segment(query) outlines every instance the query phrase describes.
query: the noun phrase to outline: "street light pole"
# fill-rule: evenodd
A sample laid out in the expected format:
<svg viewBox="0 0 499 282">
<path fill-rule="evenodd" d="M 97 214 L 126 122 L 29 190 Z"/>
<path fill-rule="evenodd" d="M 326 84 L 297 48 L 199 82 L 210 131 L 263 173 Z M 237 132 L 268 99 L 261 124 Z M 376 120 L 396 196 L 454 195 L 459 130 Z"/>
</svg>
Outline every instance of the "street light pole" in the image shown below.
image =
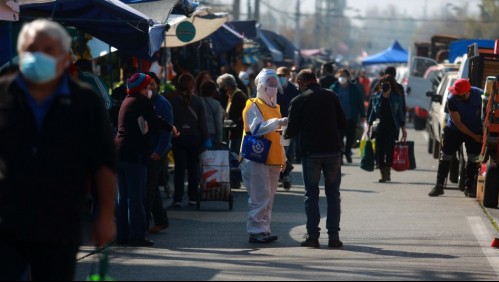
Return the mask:
<svg viewBox="0 0 499 282">
<path fill-rule="evenodd" d="M 301 15 L 300 6 L 300 1 L 302 0 L 296 0 L 296 4 L 295 25 L 294 44 L 297 49 L 299 50 L 300 48 L 300 30 L 301 32 L 300 25 L 300 13 Z"/>
<path fill-rule="evenodd" d="M 234 20 L 239 20 L 240 18 L 240 0 L 234 0 L 233 5 L 233 12 Z"/>
<path fill-rule="evenodd" d="M 255 12 L 254 19 L 257 21 L 259 21 L 260 17 L 260 0 L 255 0 Z"/>
</svg>

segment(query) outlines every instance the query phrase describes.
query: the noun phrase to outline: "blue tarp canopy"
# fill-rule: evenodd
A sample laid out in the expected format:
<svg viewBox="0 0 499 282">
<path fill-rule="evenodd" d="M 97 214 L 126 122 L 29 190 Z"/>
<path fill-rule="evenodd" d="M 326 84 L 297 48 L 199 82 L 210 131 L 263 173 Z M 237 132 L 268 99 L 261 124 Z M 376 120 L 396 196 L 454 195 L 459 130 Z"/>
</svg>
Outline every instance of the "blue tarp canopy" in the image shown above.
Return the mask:
<svg viewBox="0 0 499 282">
<path fill-rule="evenodd" d="M 228 52 L 237 46 L 244 43 L 244 37 L 236 31 L 227 25 L 225 23 L 223 26 L 210 35 L 207 39 L 211 40 L 213 52 L 217 54 Z"/>
<path fill-rule="evenodd" d="M 20 12 L 20 17 L 21 21 L 30 21 L 37 18 L 50 18 L 66 26 L 72 26 L 97 38 L 116 48 L 122 53 L 137 56 L 143 58 L 150 58 L 155 52 L 159 50 L 164 39 L 165 31 L 165 26 L 136 10 L 118 0 L 54 0 L 52 1 L 21 1 Z"/>
<path fill-rule="evenodd" d="M 389 48 L 384 51 L 365 58 L 361 61 L 363 65 L 384 64 L 404 63 L 408 63 L 408 52 L 402 47 L 398 41 L 395 41 Z"/>
<path fill-rule="evenodd" d="M 465 39 L 461 40 L 457 40 L 450 43 L 449 50 L 449 62 L 454 62 L 456 58 L 468 53 L 468 47 L 473 44 L 477 43 L 479 48 L 485 48 L 494 49 L 495 45 L 495 40 L 490 40 L 470 39 Z"/>
<path fill-rule="evenodd" d="M 295 47 L 293 43 L 285 37 L 272 31 L 268 30 L 260 30 L 264 35 L 278 50 L 282 52 L 283 57 L 282 61 L 289 63 L 297 63 L 299 59 L 300 55 L 299 50 Z"/>
</svg>

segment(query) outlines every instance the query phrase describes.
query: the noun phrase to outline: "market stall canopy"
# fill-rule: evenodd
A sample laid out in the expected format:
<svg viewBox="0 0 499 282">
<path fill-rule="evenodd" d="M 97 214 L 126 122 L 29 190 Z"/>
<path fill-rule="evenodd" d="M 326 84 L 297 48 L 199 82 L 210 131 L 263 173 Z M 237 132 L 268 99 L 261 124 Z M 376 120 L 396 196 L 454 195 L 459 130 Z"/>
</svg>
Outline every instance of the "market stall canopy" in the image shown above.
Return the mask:
<svg viewBox="0 0 499 282">
<path fill-rule="evenodd" d="M 166 32 L 165 41 L 166 39 L 165 47 L 180 47 L 203 40 L 212 34 L 224 25 L 228 18 L 228 14 L 224 13 L 211 13 L 207 7 L 200 7 L 189 17 L 182 14 L 171 14 L 168 20 L 168 25 L 170 25 L 170 29 Z"/>
<path fill-rule="evenodd" d="M 260 28 L 260 25 L 257 21 L 252 20 L 248 21 L 231 21 L 228 25 L 233 28 L 244 36 L 244 37 L 254 41 L 260 44 L 262 54 L 266 52 L 270 54 L 270 57 L 273 62 L 284 62 L 284 57 L 283 52 L 279 49 L 273 41 L 271 37 L 266 35 Z M 252 56 L 255 57 L 256 55 L 253 49 L 252 52 Z"/>
<path fill-rule="evenodd" d="M 84 0 L 21 0 L 20 13 L 20 17 L 21 21 L 27 21 L 39 18 L 50 18 L 66 26 L 72 26 L 97 38 L 116 48 L 122 53 L 144 58 L 150 58 L 159 50 L 164 39 L 165 29 L 165 25 L 158 22 L 118 0 Z"/>
<path fill-rule="evenodd" d="M 408 52 L 402 47 L 398 41 L 395 41 L 389 48 L 384 51 L 374 55 L 367 57 L 362 60 L 363 65 L 385 64 L 404 63 L 408 63 Z"/>
<path fill-rule="evenodd" d="M 285 37 L 272 31 L 268 30 L 262 30 L 261 31 L 268 40 L 282 53 L 283 57 L 282 61 L 287 63 L 298 64 L 300 59 L 300 54 L 299 50 L 295 47 L 293 43 Z"/>
<path fill-rule="evenodd" d="M 231 50 L 237 46 L 243 44 L 247 39 L 242 35 L 236 31 L 226 24 L 225 24 L 208 37 L 212 44 L 212 49 L 214 53 L 218 54 L 227 52 Z"/>
<path fill-rule="evenodd" d="M 160 23 L 166 23 L 170 14 L 173 9 L 181 0 L 122 0 L 120 1 L 129 5 L 133 8 L 150 17 L 154 20 Z"/>
<path fill-rule="evenodd" d="M 481 48 L 494 49 L 495 44 L 495 40 L 475 39 L 463 39 L 461 40 L 457 40 L 450 43 L 449 48 L 449 62 L 453 62 L 459 57 L 463 56 L 463 55 L 468 53 L 468 47 L 473 44 L 478 44 L 478 47 Z"/>
</svg>

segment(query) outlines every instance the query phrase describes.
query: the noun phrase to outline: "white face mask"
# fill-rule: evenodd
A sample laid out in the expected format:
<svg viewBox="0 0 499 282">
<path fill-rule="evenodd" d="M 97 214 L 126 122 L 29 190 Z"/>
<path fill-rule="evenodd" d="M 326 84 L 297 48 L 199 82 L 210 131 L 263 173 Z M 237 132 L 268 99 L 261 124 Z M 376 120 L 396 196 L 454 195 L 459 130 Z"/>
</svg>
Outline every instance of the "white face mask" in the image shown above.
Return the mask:
<svg viewBox="0 0 499 282">
<path fill-rule="evenodd" d="M 338 81 L 341 85 L 345 85 L 348 81 L 346 77 L 342 76 L 340 77 L 339 77 Z"/>
<path fill-rule="evenodd" d="M 276 97 L 278 92 L 278 88 L 270 87 L 266 87 L 266 93 L 268 97 L 272 100 Z"/>
<path fill-rule="evenodd" d="M 150 100 L 153 94 L 153 91 L 152 90 L 148 90 L 147 95 L 147 96 Z"/>
</svg>

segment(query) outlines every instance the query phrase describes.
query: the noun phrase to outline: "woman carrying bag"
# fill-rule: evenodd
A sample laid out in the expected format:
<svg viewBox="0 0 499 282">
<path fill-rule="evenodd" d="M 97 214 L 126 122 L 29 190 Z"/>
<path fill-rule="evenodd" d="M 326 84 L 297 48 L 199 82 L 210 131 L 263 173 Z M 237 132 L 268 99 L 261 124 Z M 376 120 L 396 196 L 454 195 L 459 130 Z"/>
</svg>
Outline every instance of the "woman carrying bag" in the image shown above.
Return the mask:
<svg viewBox="0 0 499 282">
<path fill-rule="evenodd" d="M 278 131 L 281 127 L 287 125 L 287 118 L 282 118 L 277 100 L 278 85 L 278 78 L 274 70 L 267 69 L 263 69 L 254 81 L 257 88 L 257 98 L 248 100 L 243 113 L 244 129 L 245 135 L 263 136 L 267 141 L 261 143 L 270 144 L 269 148 L 265 148 L 268 152 L 265 161 L 243 159 L 241 167 L 244 183 L 249 195 L 249 209 L 247 227 L 247 232 L 250 234 L 249 243 L 271 243 L 279 238 L 271 233 L 270 224 L 274 199 L 277 189 L 280 172 L 285 163 L 285 154 L 283 146 L 280 143 L 280 134 Z M 254 148 L 258 151 L 263 148 L 255 148 L 256 146 L 248 145 L 250 138 L 245 138 L 243 145 L 243 151 L 245 147 Z"/>
<path fill-rule="evenodd" d="M 404 142 L 407 138 L 407 132 L 405 128 L 405 120 L 403 96 L 397 90 L 397 85 L 395 79 L 389 75 L 385 75 L 380 79 L 381 90 L 372 95 L 368 110 L 368 121 L 369 125 L 368 130 L 376 141 L 376 155 L 381 173 L 380 183 L 391 181 L 391 170 L 393 159 L 393 154 L 396 142 L 398 140 L 400 130 L 402 130 Z M 379 121 L 377 129 L 373 130 L 373 125 L 375 121 Z"/>
</svg>

